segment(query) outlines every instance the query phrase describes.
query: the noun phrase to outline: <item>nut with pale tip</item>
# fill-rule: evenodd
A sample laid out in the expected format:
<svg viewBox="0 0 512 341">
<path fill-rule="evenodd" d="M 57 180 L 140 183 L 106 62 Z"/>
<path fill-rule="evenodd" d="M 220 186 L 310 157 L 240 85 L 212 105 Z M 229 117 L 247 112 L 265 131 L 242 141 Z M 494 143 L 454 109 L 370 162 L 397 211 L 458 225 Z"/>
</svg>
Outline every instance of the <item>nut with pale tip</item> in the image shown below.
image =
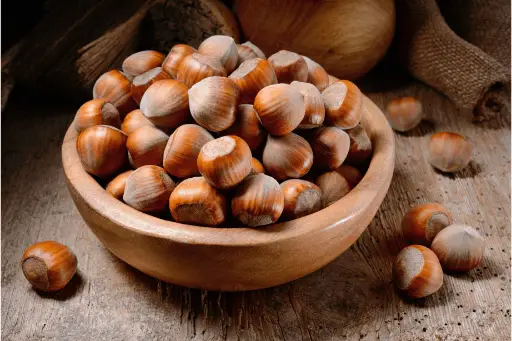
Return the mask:
<svg viewBox="0 0 512 341">
<path fill-rule="evenodd" d="M 310 143 L 314 156 L 314 166 L 319 169 L 328 170 L 336 170 L 344 161 L 348 154 L 350 146 L 350 139 L 348 134 L 340 128 L 330 126 L 332 127 L 321 127 L 314 130 L 311 135 Z"/>
<path fill-rule="evenodd" d="M 363 108 L 363 95 L 357 86 L 348 80 L 339 80 L 329 85 L 322 93 L 325 109 L 326 122 L 331 125 L 337 126 L 343 129 L 347 129 L 354 128 L 360 121 L 362 117 Z"/>
<path fill-rule="evenodd" d="M 438 258 L 434 252 L 426 247 L 421 245 L 410 245 L 401 250 L 397 256 L 393 264 L 393 280 L 398 289 L 402 291 L 408 296 L 412 298 L 420 298 L 428 296 L 438 291 L 441 287 L 443 283 L 443 272 Z"/>
<path fill-rule="evenodd" d="M 234 71 L 228 77 L 233 80 L 240 90 L 241 94 L 241 103 L 252 104 L 259 91 L 269 85 L 276 84 L 277 80 L 275 73 L 269 62 L 264 59 L 256 58 L 245 61 Z"/>
<path fill-rule="evenodd" d="M 259 91 L 256 97 L 253 105 L 258 115 L 260 121 L 264 128 L 272 135 L 283 136 L 289 134 L 300 125 L 305 115 L 305 107 L 304 98 L 300 91 L 288 84 L 274 84 L 266 87 Z"/>
<path fill-rule="evenodd" d="M 276 222 L 280 217 L 283 211 L 284 205 L 284 197 L 283 192 L 278 182 L 273 178 L 264 174 L 256 174 L 248 177 L 237 187 L 235 192 L 231 201 L 231 207 L 232 215 L 238 220 L 245 225 L 253 227 L 268 225 Z"/>
<path fill-rule="evenodd" d="M 322 191 L 324 203 L 324 206 L 327 207 L 333 204 L 346 195 L 350 192 L 351 188 L 348 182 L 341 174 L 336 171 L 330 171 L 322 174 L 317 177 L 315 183 Z"/>
<path fill-rule="evenodd" d="M 131 89 L 132 96 L 136 103 L 139 104 L 146 90 L 154 83 L 160 80 L 169 79 L 172 77 L 167 73 L 160 67 L 157 67 L 135 77 L 132 82 Z"/>
<path fill-rule="evenodd" d="M 232 80 L 226 77 L 212 76 L 204 79 L 192 86 L 188 92 L 189 104 L 190 112 L 195 121 L 201 126 L 210 131 L 219 132 L 229 128 L 235 121 L 240 98 L 240 90 Z"/>
<path fill-rule="evenodd" d="M 373 146 L 371 141 L 365 129 L 359 124 L 353 128 L 345 130 L 348 135 L 350 139 L 350 148 L 346 159 L 348 164 L 357 165 L 363 165 L 369 162 L 370 159 L 373 152 Z"/>
<path fill-rule="evenodd" d="M 213 57 L 219 60 L 224 68 L 228 74 L 232 72 L 236 67 L 238 60 L 238 53 L 236 43 L 232 37 L 221 35 L 216 35 L 208 38 L 203 41 L 200 45 L 198 49 L 198 53 L 209 56 Z"/>
<path fill-rule="evenodd" d="M 268 60 L 272 66 L 276 74 L 277 79 L 279 83 L 290 83 L 294 81 L 306 82 L 308 78 L 308 67 L 305 60 L 299 54 L 289 51 L 285 50 L 281 50 L 270 56 Z"/>
<path fill-rule="evenodd" d="M 451 132 L 439 132 L 432 135 L 428 146 L 429 160 L 432 166 L 443 172 L 456 172 L 461 170 L 469 164 L 472 154 L 472 145 L 465 137 L 459 134 Z"/>
<path fill-rule="evenodd" d="M 197 52 L 195 48 L 185 44 L 178 44 L 173 46 L 168 54 L 164 60 L 162 64 L 162 69 L 174 78 L 176 78 L 179 65 L 183 60 L 187 56 Z"/>
<path fill-rule="evenodd" d="M 65 287 L 70 281 L 76 272 L 77 268 L 77 259 L 74 253 L 66 246 L 54 241 L 43 241 L 32 245 L 26 249 L 22 259 L 22 270 L 26 278 L 32 285 L 36 289 L 49 292 L 57 291 Z"/>
<path fill-rule="evenodd" d="M 190 224 L 195 224 L 203 226 L 217 226 L 225 222 L 228 215 L 227 204 L 227 200 L 224 194 L 211 185 L 202 177 L 193 177 L 183 181 L 175 188 L 170 197 L 169 202 L 169 207 L 174 220 L 181 223 Z"/>
<path fill-rule="evenodd" d="M 176 79 L 184 83 L 189 88 L 203 79 L 214 76 L 221 76 L 226 77 L 227 73 L 220 61 L 215 58 L 197 53 L 193 53 L 185 57 L 181 62 L 178 67 Z"/>
<path fill-rule="evenodd" d="M 442 205 L 435 203 L 426 203 L 414 207 L 408 210 L 404 216 L 401 223 L 402 231 L 406 240 L 412 244 L 417 244 L 429 246 L 432 242 L 437 234 L 443 229 L 452 224 L 453 220 L 452 214 Z"/>
<path fill-rule="evenodd" d="M 137 129 L 143 126 L 155 126 L 141 113 L 140 109 L 136 109 L 127 114 L 122 123 L 121 129 L 124 133 L 128 135 Z"/>
<path fill-rule="evenodd" d="M 245 61 L 256 58 L 266 59 L 266 57 L 262 50 L 260 49 L 255 45 L 249 41 L 246 42 L 242 44 L 237 44 L 238 59 L 237 66 L 237 67 L 242 63 Z"/>
<path fill-rule="evenodd" d="M 283 181 L 290 178 L 300 178 L 307 174 L 313 165 L 313 152 L 311 147 L 307 141 L 302 137 L 293 133 L 281 137 L 269 135 L 263 151 L 262 161 L 265 168 L 269 174 L 279 181 Z"/>
<path fill-rule="evenodd" d="M 80 107 L 75 116 L 74 124 L 76 131 L 80 133 L 87 128 L 97 125 L 108 125 L 116 128 L 120 128 L 121 124 L 120 114 L 113 104 L 101 98 L 102 99 L 94 99 L 85 103 Z"/>
<path fill-rule="evenodd" d="M 387 109 L 385 113 L 389 123 L 394 130 L 401 132 L 406 132 L 416 127 L 421 122 L 423 114 L 422 105 L 420 101 L 412 97 L 404 97 L 393 100 L 387 105 Z"/>
<path fill-rule="evenodd" d="M 126 144 L 130 163 L 135 169 L 146 165 L 153 165 L 162 166 L 164 151 L 169 138 L 169 136 L 155 127 L 147 125 L 139 128 L 132 132 L 128 137 Z"/>
<path fill-rule="evenodd" d="M 306 56 L 302 56 L 306 63 L 308 68 L 308 75 L 307 82 L 313 84 L 319 91 L 323 91 L 329 84 L 329 75 L 326 71 L 322 66 Z"/>
<path fill-rule="evenodd" d="M 113 104 L 119 111 L 122 117 L 132 110 L 136 109 L 136 104 L 131 95 L 131 80 L 123 73 L 117 70 L 111 70 L 101 75 L 96 81 L 93 87 L 93 98 L 97 99 L 101 98 Z"/>
<path fill-rule="evenodd" d="M 139 211 L 152 214 L 158 214 L 163 213 L 168 210 L 169 198 L 176 185 L 169 175 L 161 167 L 152 165 L 147 165 L 139 168 L 129 175 L 126 181 L 125 190 L 123 196 L 123 200 L 126 204 Z"/>
<path fill-rule="evenodd" d="M 136 77 L 144 73 L 161 65 L 165 57 L 165 55 L 159 52 L 151 50 L 137 52 L 129 56 L 123 61 L 122 66 L 123 72 L 132 77 Z"/>
<path fill-rule="evenodd" d="M 316 212 L 323 208 L 323 198 L 321 189 L 316 185 L 308 181 L 300 179 L 292 179 L 282 182 L 280 185 L 283 191 L 284 199 L 284 207 L 282 217 L 286 220 L 296 219 Z"/>
<path fill-rule="evenodd" d="M 198 168 L 201 174 L 210 184 L 219 189 L 229 189 L 234 187 L 240 183 L 251 172 L 252 166 L 252 156 L 250 148 L 244 140 L 236 136 L 229 135 L 215 139 L 204 144 L 200 151 L 197 161 Z"/>
<path fill-rule="evenodd" d="M 104 179 L 108 178 L 116 174 L 128 165 L 128 160 L 126 144 L 127 139 L 127 135 L 120 130 L 111 126 L 97 125 L 88 128 L 81 132 L 77 138 L 76 147 L 79 158 L 84 169 L 89 173 Z"/>
<path fill-rule="evenodd" d="M 315 128 L 321 126 L 324 121 L 325 117 L 325 109 L 321 94 L 317 88 L 313 84 L 303 82 L 293 81 L 290 85 L 300 91 L 304 98 L 305 108 L 305 113 L 304 117 L 302 121 L 297 128 L 301 129 L 310 129 Z"/>
<path fill-rule="evenodd" d="M 195 124 L 186 124 L 177 128 L 170 137 L 164 150 L 163 163 L 164 169 L 170 174 L 179 178 L 184 178 L 201 175 L 197 166 L 197 161 L 201 148 L 208 142 L 214 140 L 213 136 L 205 129 Z"/>
<path fill-rule="evenodd" d="M 110 181 L 106 187 L 106 192 L 110 195 L 119 200 L 122 200 L 124 193 L 127 178 L 133 173 L 133 170 L 129 170 L 127 171 L 122 173 L 118 175 L 112 180 Z"/>
<path fill-rule="evenodd" d="M 235 135 L 243 139 L 248 144 L 252 151 L 254 151 L 260 147 L 266 140 L 267 134 L 260 122 L 257 114 L 252 105 L 248 104 L 242 104 L 237 107 L 236 119 L 233 125 L 232 125 L 221 134 L 226 135 Z"/>
</svg>

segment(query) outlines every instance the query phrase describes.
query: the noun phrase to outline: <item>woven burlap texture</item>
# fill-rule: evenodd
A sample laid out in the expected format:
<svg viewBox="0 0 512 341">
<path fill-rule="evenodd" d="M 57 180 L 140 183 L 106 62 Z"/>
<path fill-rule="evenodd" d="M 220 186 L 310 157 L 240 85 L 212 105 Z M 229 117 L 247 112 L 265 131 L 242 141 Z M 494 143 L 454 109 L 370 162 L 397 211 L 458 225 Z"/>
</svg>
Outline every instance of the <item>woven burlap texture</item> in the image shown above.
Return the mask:
<svg viewBox="0 0 512 341">
<path fill-rule="evenodd" d="M 472 110 L 477 120 L 483 119 L 508 109 L 508 85 L 510 81 L 509 69 L 484 51 L 457 35 L 447 24 L 435 0 L 397 0 L 397 49 L 401 59 L 410 73 L 417 78 L 444 94 L 461 109 Z M 454 24 L 470 38 L 482 44 L 483 40 L 480 35 L 462 24 Z M 471 19 L 463 14 L 459 17 L 460 22 L 478 21 L 478 14 L 473 9 Z M 484 45 L 489 52 L 494 52 L 502 58 L 503 53 L 499 52 L 499 48 L 486 41 Z M 503 25 L 499 20 L 493 21 L 488 21 L 484 24 L 479 22 L 478 25 L 491 27 Z M 507 30 L 502 30 L 502 36 L 510 35 L 510 23 Z M 481 11 L 481 16 L 489 19 L 489 11 Z M 462 8 L 472 1 L 458 3 Z M 502 45 L 506 38 L 495 40 Z M 503 3 L 503 1 L 490 0 L 485 2 Z M 458 20 L 455 15 L 451 20 Z M 500 16 L 507 15 L 500 12 Z M 510 6 L 507 13 L 510 15 Z"/>
</svg>

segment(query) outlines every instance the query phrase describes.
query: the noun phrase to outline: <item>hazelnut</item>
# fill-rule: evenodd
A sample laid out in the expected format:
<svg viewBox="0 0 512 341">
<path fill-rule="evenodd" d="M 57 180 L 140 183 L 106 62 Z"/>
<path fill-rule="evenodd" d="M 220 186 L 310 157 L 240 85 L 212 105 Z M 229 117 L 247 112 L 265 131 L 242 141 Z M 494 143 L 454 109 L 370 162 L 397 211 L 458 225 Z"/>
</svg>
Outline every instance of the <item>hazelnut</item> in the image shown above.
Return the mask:
<svg viewBox="0 0 512 341">
<path fill-rule="evenodd" d="M 404 97 L 397 99 L 393 100 L 388 104 L 386 114 L 388 121 L 393 129 L 400 132 L 406 132 L 414 128 L 421 122 L 423 114 L 422 113 L 422 105 L 420 101 L 412 97 Z"/>
<path fill-rule="evenodd" d="M 345 130 L 348 135 L 350 139 L 350 148 L 346 159 L 348 163 L 355 165 L 360 165 L 364 164 L 368 162 L 373 152 L 373 147 L 370 139 L 364 128 L 360 125 L 356 125 L 354 128 Z"/>
<path fill-rule="evenodd" d="M 249 41 L 246 42 L 242 44 L 238 45 L 237 44 L 238 60 L 237 67 L 242 63 L 247 60 L 257 58 L 266 59 L 266 57 L 263 51 Z"/>
<path fill-rule="evenodd" d="M 132 96 L 136 103 L 139 104 L 146 90 L 154 83 L 160 80 L 168 79 L 172 78 L 160 67 L 157 67 L 135 77 L 132 82 L 131 89 Z"/>
<path fill-rule="evenodd" d="M 395 285 L 401 290 L 405 292 L 409 297 L 416 298 L 422 298 L 437 292 L 441 287 L 443 283 L 443 274 L 441 266 L 437 257 L 430 249 L 420 245 L 412 245 L 406 247 L 400 251 L 395 260 L 393 266 L 393 277 Z"/>
<path fill-rule="evenodd" d="M 265 141 L 267 136 L 267 132 L 263 128 L 258 118 L 258 116 L 252 105 L 246 104 L 242 104 L 238 106 L 238 110 L 236 114 L 236 120 L 232 126 L 222 133 L 224 135 L 235 135 L 243 139 L 248 144 L 252 151 L 254 151 L 260 147 Z"/>
<path fill-rule="evenodd" d="M 308 67 L 305 61 L 299 54 L 285 50 L 281 50 L 274 54 L 269 57 L 268 60 L 272 66 L 276 74 L 277 79 L 279 83 L 290 83 L 294 81 L 306 82 L 308 78 Z"/>
<path fill-rule="evenodd" d="M 167 56 L 164 60 L 162 64 L 162 69 L 174 78 L 178 77 L 177 76 L 177 72 L 179 65 L 183 60 L 187 56 L 197 52 L 196 48 L 183 44 L 177 44 L 171 49 Z"/>
<path fill-rule="evenodd" d="M 124 193 L 127 178 L 133 173 L 133 170 L 129 170 L 127 171 L 122 173 L 117 176 L 112 180 L 109 182 L 106 188 L 106 192 L 115 198 L 119 200 L 122 200 Z"/>
<path fill-rule="evenodd" d="M 411 208 L 403 217 L 401 225 L 404 236 L 410 244 L 419 244 L 429 246 L 437 234 L 446 227 L 452 224 L 453 220 L 452 215 L 446 208 L 439 204 L 435 203 L 427 203 Z"/>
<path fill-rule="evenodd" d="M 203 79 L 213 76 L 221 76 L 226 77 L 227 75 L 226 71 L 220 62 L 215 58 L 197 53 L 194 53 L 184 58 L 178 67 L 176 79 L 184 83 L 189 88 Z"/>
<path fill-rule="evenodd" d="M 349 151 L 350 143 L 350 139 L 347 133 L 341 129 L 336 127 L 321 127 L 314 130 L 311 137 L 310 142 L 312 150 L 313 150 L 315 167 L 319 169 L 330 170 L 334 170 L 340 166 L 346 158 Z"/>
<path fill-rule="evenodd" d="M 168 207 L 169 198 L 175 187 L 175 183 L 168 175 L 163 168 L 152 165 L 146 165 L 137 169 L 127 178 L 123 198 L 124 202 L 128 205 L 142 212 L 151 213 L 160 213 L 165 212 Z"/>
<path fill-rule="evenodd" d="M 200 45 L 198 49 L 199 53 L 204 55 L 213 57 L 219 60 L 224 68 L 228 74 L 232 72 L 236 67 L 238 59 L 238 53 L 236 44 L 233 38 L 228 36 L 220 35 L 216 35 L 208 38 L 203 41 Z"/>
<path fill-rule="evenodd" d="M 293 81 L 290 85 L 300 91 L 304 98 L 305 108 L 305 114 L 303 119 L 297 128 L 304 129 L 308 129 L 315 128 L 321 126 L 324 121 L 325 115 L 325 109 L 322 98 L 321 94 L 317 88 L 313 84 L 308 83 Z"/>
<path fill-rule="evenodd" d="M 200 151 L 204 144 L 214 139 L 212 135 L 205 129 L 195 124 L 186 124 L 177 128 L 170 137 L 164 150 L 163 165 L 166 171 L 172 175 L 181 178 L 185 178 L 200 175 L 197 165 L 197 161 Z"/>
<path fill-rule="evenodd" d="M 54 241 L 44 241 L 32 245 L 26 249 L 22 259 L 22 269 L 26 278 L 35 288 L 39 290 L 51 292 L 60 290 L 68 284 L 76 272 L 77 268 L 77 259 L 74 253 L 66 246 Z"/>
<path fill-rule="evenodd" d="M 188 92 L 190 112 L 195 121 L 201 126 L 211 131 L 218 132 L 227 129 L 234 123 L 239 102 L 240 91 L 236 85 L 231 79 L 224 77 L 212 76 L 204 79 L 192 86 Z"/>
<path fill-rule="evenodd" d="M 121 123 L 120 114 L 114 105 L 104 99 L 93 99 L 83 104 L 76 113 L 74 124 L 77 132 L 81 132 L 87 128 L 97 125 L 109 125 L 120 129 Z"/>
<path fill-rule="evenodd" d="M 165 129 L 172 129 L 177 127 L 183 123 L 189 115 L 189 105 L 188 88 L 182 83 L 175 80 L 168 79 L 158 81 L 154 83 L 147 89 L 142 98 L 140 106 L 140 110 L 147 119 L 157 127 Z"/>
<path fill-rule="evenodd" d="M 138 168 L 147 165 L 153 165 L 162 166 L 164 152 L 169 136 L 155 127 L 147 125 L 139 128 L 132 132 L 128 137 L 126 144 L 128 152 L 129 161 L 134 168 Z"/>
<path fill-rule="evenodd" d="M 351 82 L 346 80 L 341 80 L 333 83 L 326 88 L 322 93 L 325 109 L 326 122 L 344 129 L 354 128 L 360 121 L 362 117 L 363 95 L 357 86 Z"/>
<path fill-rule="evenodd" d="M 285 181 L 280 185 L 282 189 L 284 197 L 284 207 L 282 217 L 287 220 L 295 219 L 317 212 L 323 208 L 323 203 L 322 192 L 320 188 L 311 182 L 299 179 L 291 179 Z"/>
<path fill-rule="evenodd" d="M 303 96 L 299 91 L 288 84 L 277 84 L 270 85 L 260 90 L 256 96 L 254 103 L 254 107 L 263 126 L 271 135 L 283 136 L 290 133 L 299 126 L 303 119 L 305 114 L 305 105 Z"/>
<path fill-rule="evenodd" d="M 237 136 L 228 135 L 208 142 L 201 148 L 197 161 L 198 168 L 201 174 L 210 184 L 219 189 L 227 189 L 232 188 L 239 184 L 251 171 L 251 163 L 252 157 L 250 149 L 246 142 Z"/>
<path fill-rule="evenodd" d="M 248 177 L 237 187 L 231 202 L 232 215 L 245 225 L 253 227 L 262 226 L 274 223 L 278 220 L 282 213 L 284 206 L 284 198 L 282 190 L 278 182 L 273 178 L 264 174 L 256 174 Z"/>
<path fill-rule="evenodd" d="M 440 231 L 433 240 L 431 247 L 432 251 L 436 254 L 444 270 L 450 272 L 465 272 L 475 268 L 479 265 L 483 257 L 485 248 L 484 241 L 480 234 L 473 228 L 466 225 L 455 224 L 447 227 Z"/>
<path fill-rule="evenodd" d="M 351 189 L 357 186 L 361 180 L 362 180 L 363 176 L 360 171 L 356 168 L 352 166 L 348 165 L 341 165 L 336 171 L 342 175 L 347 181 Z"/>
<path fill-rule="evenodd" d="M 137 52 L 127 57 L 123 62 L 122 66 L 123 72 L 130 76 L 135 77 L 140 75 L 144 73 L 161 65 L 165 57 L 162 53 L 155 51 L 149 50 Z"/>
<path fill-rule="evenodd" d="M 461 170 L 468 165 L 471 159 L 472 149 L 471 143 L 463 136 L 459 134 L 450 132 L 438 132 L 431 136 L 428 148 L 429 148 L 429 161 L 434 167 L 444 172 L 455 172 Z"/>
<path fill-rule="evenodd" d="M 329 75 L 326 71 L 322 66 L 306 56 L 302 56 L 306 63 L 308 68 L 308 75 L 307 82 L 313 84 L 319 91 L 323 91 L 329 84 Z"/>
<path fill-rule="evenodd" d="M 246 103 L 253 104 L 255 97 L 259 91 L 269 85 L 276 84 L 277 80 L 273 69 L 267 60 L 258 58 L 243 62 L 234 72 L 229 75 L 229 78 L 233 80 L 240 90 L 241 94 L 241 103 Z"/>
<path fill-rule="evenodd" d="M 265 170 L 262 163 L 257 159 L 253 157 L 251 165 L 252 164 L 250 176 L 251 175 L 263 173 L 264 175 L 265 171 Z"/>
<path fill-rule="evenodd" d="M 288 135 L 280 137 L 269 135 L 263 152 L 262 161 L 265 168 L 276 180 L 281 181 L 291 178 L 300 178 L 307 174 L 313 165 L 313 152 L 308 142 L 300 136 L 292 133 Z"/>
<path fill-rule="evenodd" d="M 154 126 L 142 113 L 139 109 L 136 109 L 127 114 L 123 121 L 121 126 L 121 130 L 127 135 L 131 134 L 135 130 L 143 126 Z"/>
<path fill-rule="evenodd" d="M 339 81 L 341 80 L 331 75 L 329 75 L 328 78 L 329 80 L 328 85 L 330 85 L 335 82 L 338 81 Z"/>
<path fill-rule="evenodd" d="M 77 139 L 77 152 L 83 167 L 89 173 L 102 178 L 108 178 L 117 173 L 128 164 L 127 148 L 126 147 L 127 136 L 120 130 L 111 126 L 97 125 L 86 129 L 80 133 Z"/>
<path fill-rule="evenodd" d="M 136 104 L 131 95 L 131 81 L 124 74 L 117 70 L 111 70 L 100 76 L 95 83 L 93 89 L 93 98 L 97 99 L 101 98 L 108 102 L 112 103 L 119 111 L 122 117 L 127 113 L 136 108 Z"/>
<path fill-rule="evenodd" d="M 190 224 L 195 224 L 205 226 L 217 226 L 221 224 L 226 220 L 227 214 L 227 202 L 225 197 L 221 192 L 211 185 L 202 177 L 193 177 L 183 181 L 175 188 L 170 197 L 169 202 L 169 207 L 174 220 L 181 223 Z"/>
<path fill-rule="evenodd" d="M 343 197 L 350 192 L 351 188 L 347 180 L 339 173 L 335 171 L 329 171 L 318 176 L 315 182 L 317 186 L 321 189 L 323 197 L 324 203 L 324 207 L 328 207 Z"/>
</svg>

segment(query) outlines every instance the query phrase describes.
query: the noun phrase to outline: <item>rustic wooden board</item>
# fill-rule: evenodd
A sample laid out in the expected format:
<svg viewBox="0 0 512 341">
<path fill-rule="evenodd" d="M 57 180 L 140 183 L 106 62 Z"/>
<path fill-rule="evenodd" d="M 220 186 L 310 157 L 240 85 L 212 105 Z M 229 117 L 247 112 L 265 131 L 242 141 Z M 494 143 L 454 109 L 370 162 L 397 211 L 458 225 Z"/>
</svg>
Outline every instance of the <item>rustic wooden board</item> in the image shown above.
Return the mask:
<svg viewBox="0 0 512 341">
<path fill-rule="evenodd" d="M 421 84 L 411 82 L 380 93 L 375 86 L 367 86 L 371 98 L 382 108 L 391 99 L 401 95 L 413 95 L 422 99 L 429 119 L 411 133 L 396 135 L 397 156 L 395 176 L 388 194 L 374 220 L 355 245 L 325 268 L 295 282 L 271 289 L 242 293 L 217 293 L 186 289 L 163 283 L 139 272 L 115 258 L 99 242 L 82 221 L 67 192 L 60 157 L 62 138 L 76 108 L 50 104 L 13 100 L 3 114 L 2 166 L 2 340 L 329 340 L 508 340 L 510 332 L 510 115 L 477 125 L 470 122 L 470 117 L 458 114 L 449 101 Z M 409 206 L 430 201 L 444 203 L 452 211 L 456 221 L 474 226 L 485 237 L 487 249 L 482 265 L 466 275 L 445 277 L 445 284 L 437 294 L 423 300 L 409 301 L 397 293 L 391 282 L 391 261 L 404 244 L 398 223 Z M 57 240 L 71 247 L 77 253 L 79 273 L 68 287 L 54 295 L 39 294 L 32 290 L 21 273 L 20 260 L 24 249 L 33 242 L 49 239 Z M 475 153 L 470 166 L 459 174 L 448 176 L 436 172 L 427 163 L 425 150 L 429 135 L 439 130 L 451 130 L 465 134 L 473 141 Z"/>
</svg>

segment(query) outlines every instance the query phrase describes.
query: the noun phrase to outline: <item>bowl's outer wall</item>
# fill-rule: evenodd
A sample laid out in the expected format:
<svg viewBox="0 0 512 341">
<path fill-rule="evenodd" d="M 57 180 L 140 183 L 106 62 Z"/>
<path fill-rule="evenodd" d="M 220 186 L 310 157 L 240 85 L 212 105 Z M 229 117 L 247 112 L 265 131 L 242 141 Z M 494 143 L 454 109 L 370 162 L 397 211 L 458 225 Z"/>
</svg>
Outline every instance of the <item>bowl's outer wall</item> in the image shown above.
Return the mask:
<svg viewBox="0 0 512 341">
<path fill-rule="evenodd" d="M 365 111 L 362 124 L 368 131 L 374 145 L 374 154 L 368 171 L 360 184 L 345 197 L 322 211 L 293 221 L 256 229 L 243 228 L 231 229 L 217 229 L 184 225 L 163 220 L 143 214 L 107 195 L 97 182 L 82 169 L 76 153 L 76 133 L 72 125 L 66 135 L 63 146 L 63 163 L 70 194 L 84 220 L 101 242 L 115 255 L 138 270 L 167 282 L 194 288 L 224 291 L 252 290 L 274 286 L 302 277 L 326 265 L 353 244 L 372 220 L 390 185 L 394 166 L 394 139 L 393 134 L 383 114 L 369 99 L 365 98 Z"/>
</svg>

